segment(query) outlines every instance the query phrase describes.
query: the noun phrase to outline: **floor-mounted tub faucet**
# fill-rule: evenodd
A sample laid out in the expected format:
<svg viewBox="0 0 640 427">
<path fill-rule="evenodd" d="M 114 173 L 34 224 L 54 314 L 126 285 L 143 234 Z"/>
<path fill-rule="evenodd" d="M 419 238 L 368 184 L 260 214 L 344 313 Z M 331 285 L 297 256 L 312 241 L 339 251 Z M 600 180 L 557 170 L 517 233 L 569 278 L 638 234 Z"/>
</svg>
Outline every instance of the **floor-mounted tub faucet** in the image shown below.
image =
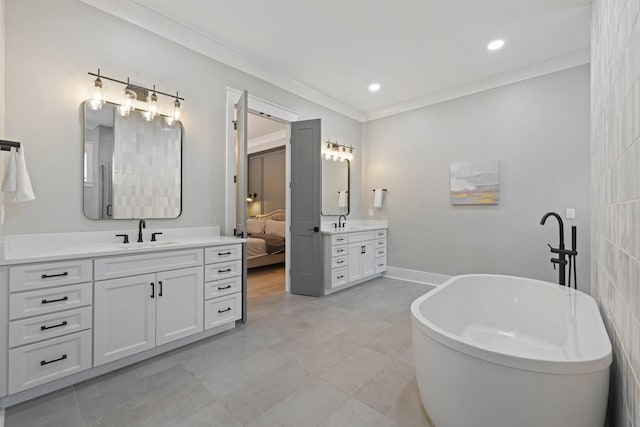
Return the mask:
<svg viewBox="0 0 640 427">
<path fill-rule="evenodd" d="M 564 234 L 564 226 L 563 221 L 560 215 L 554 212 L 547 212 L 542 218 L 539 225 L 544 225 L 548 217 L 552 216 L 557 219 L 559 227 L 559 244 L 558 248 L 554 248 L 549 244 L 550 251 L 555 254 L 558 254 L 558 258 L 551 258 L 550 260 L 556 270 L 556 265 L 559 265 L 558 279 L 558 283 L 564 287 L 566 284 L 566 270 L 565 266 L 569 263 L 569 285 L 571 285 L 571 270 L 572 262 L 573 260 L 574 276 L 576 270 L 574 257 L 577 255 L 576 244 L 576 226 L 572 226 L 572 249 L 569 250 L 565 249 Z M 577 276 L 575 279 L 575 284 L 577 284 Z M 567 262 L 567 255 L 569 259 Z"/>
</svg>

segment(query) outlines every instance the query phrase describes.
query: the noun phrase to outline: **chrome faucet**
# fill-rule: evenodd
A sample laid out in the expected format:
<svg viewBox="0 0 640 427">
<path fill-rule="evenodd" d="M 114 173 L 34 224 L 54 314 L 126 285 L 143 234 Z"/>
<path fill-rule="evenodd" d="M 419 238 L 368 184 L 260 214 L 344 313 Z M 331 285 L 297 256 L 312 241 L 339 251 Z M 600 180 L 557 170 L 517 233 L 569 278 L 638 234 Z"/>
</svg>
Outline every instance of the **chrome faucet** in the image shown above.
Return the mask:
<svg viewBox="0 0 640 427">
<path fill-rule="evenodd" d="M 340 215 L 339 217 L 338 224 L 338 228 L 342 228 L 346 225 L 346 221 L 347 217 L 344 215 Z M 342 222 L 342 218 L 344 218 L 344 222 Z"/>
<path fill-rule="evenodd" d="M 145 228 L 146 228 L 146 223 L 144 219 L 140 219 L 139 222 L 139 230 L 137 243 L 138 241 L 139 243 L 143 242 L 143 238 L 142 229 Z"/>
</svg>

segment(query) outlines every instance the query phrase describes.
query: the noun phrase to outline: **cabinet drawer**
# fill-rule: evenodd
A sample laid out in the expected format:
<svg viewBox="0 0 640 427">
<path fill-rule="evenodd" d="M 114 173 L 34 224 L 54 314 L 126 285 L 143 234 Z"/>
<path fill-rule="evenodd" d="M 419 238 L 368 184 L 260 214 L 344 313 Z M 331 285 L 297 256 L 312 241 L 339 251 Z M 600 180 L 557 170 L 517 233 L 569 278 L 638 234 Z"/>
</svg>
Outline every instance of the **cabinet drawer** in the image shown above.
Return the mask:
<svg viewBox="0 0 640 427">
<path fill-rule="evenodd" d="M 9 329 L 9 347 L 15 347 L 53 338 L 92 328 L 92 307 L 85 307 L 52 314 L 10 322 Z"/>
<path fill-rule="evenodd" d="M 331 274 L 332 274 L 331 281 L 331 288 L 334 288 L 343 285 L 347 283 L 347 268 L 345 267 L 340 267 L 342 268 L 338 268 L 332 269 Z"/>
<path fill-rule="evenodd" d="M 136 255 L 132 255 L 103 258 L 99 258 L 95 260 L 95 280 L 102 280 L 157 272 L 197 266 L 203 265 L 203 249 L 175 251 Z"/>
<path fill-rule="evenodd" d="M 49 287 L 88 282 L 92 280 L 92 260 L 72 260 L 70 261 L 58 262 L 26 265 L 10 267 L 10 292 L 25 291 Z"/>
<path fill-rule="evenodd" d="M 13 394 L 81 371 L 91 367 L 91 331 L 85 331 L 9 350 L 9 393 Z"/>
<path fill-rule="evenodd" d="M 235 293 L 235 294 L 209 300 L 205 301 L 205 329 L 210 329 L 241 318 L 241 293 Z"/>
<path fill-rule="evenodd" d="M 332 246 L 331 252 L 331 256 L 334 257 L 346 255 L 348 254 L 348 249 L 347 245 L 342 245 L 340 246 Z"/>
<path fill-rule="evenodd" d="M 375 248 L 382 248 L 386 247 L 386 239 L 376 239 L 375 242 Z"/>
<path fill-rule="evenodd" d="M 242 287 L 242 277 L 240 276 L 205 283 L 204 298 L 206 300 L 238 292 L 240 292 Z"/>
<path fill-rule="evenodd" d="M 239 261 L 234 261 L 212 264 L 205 266 L 205 281 L 209 281 L 238 276 L 242 274 L 242 260 L 237 260 Z"/>
<path fill-rule="evenodd" d="M 387 234 L 387 230 L 385 229 L 381 230 L 375 230 L 375 237 L 376 239 L 385 238 L 386 240 Z"/>
<path fill-rule="evenodd" d="M 235 244 L 233 245 L 229 245 L 205 248 L 205 263 L 207 264 L 242 259 L 242 244 Z"/>
<path fill-rule="evenodd" d="M 347 234 L 337 234 L 331 236 L 331 241 L 332 245 L 339 245 L 348 243 L 348 238 Z"/>
<path fill-rule="evenodd" d="M 366 231 L 368 232 L 363 232 L 351 233 L 349 236 L 349 243 L 363 242 L 366 241 L 370 240 L 374 240 L 374 232 L 372 231 Z"/>
<path fill-rule="evenodd" d="M 386 248 L 384 247 L 379 247 L 375 248 L 375 256 L 377 257 L 381 257 L 386 256 Z"/>
<path fill-rule="evenodd" d="M 387 262 L 386 257 L 377 257 L 375 260 L 375 273 L 379 273 L 385 271 L 386 271 L 386 264 Z"/>
<path fill-rule="evenodd" d="M 10 320 L 51 313 L 92 304 L 92 283 L 84 283 L 86 284 L 73 285 L 14 294 L 10 294 L 9 306 Z"/>
<path fill-rule="evenodd" d="M 334 268 L 342 267 L 348 265 L 348 257 L 346 256 L 342 256 L 340 257 L 336 257 L 332 258 L 332 263 L 331 267 Z"/>
</svg>

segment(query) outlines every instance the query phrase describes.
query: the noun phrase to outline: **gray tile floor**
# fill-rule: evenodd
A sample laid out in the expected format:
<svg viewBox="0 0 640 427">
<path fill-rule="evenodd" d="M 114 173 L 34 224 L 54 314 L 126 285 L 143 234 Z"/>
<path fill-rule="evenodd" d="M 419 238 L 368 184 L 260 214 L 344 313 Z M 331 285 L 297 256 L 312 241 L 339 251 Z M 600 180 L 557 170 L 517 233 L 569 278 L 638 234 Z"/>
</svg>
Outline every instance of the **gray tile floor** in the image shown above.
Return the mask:
<svg viewBox="0 0 640 427">
<path fill-rule="evenodd" d="M 6 413 L 6 427 L 145 426 L 270 426 L 374 427 L 381 426 L 430 426 L 419 399 L 414 372 L 409 307 L 413 300 L 427 291 L 423 285 L 381 278 L 322 299 L 283 294 L 253 302 L 249 307 L 249 322 L 219 336 L 193 344 L 135 365 L 8 409 Z"/>
</svg>

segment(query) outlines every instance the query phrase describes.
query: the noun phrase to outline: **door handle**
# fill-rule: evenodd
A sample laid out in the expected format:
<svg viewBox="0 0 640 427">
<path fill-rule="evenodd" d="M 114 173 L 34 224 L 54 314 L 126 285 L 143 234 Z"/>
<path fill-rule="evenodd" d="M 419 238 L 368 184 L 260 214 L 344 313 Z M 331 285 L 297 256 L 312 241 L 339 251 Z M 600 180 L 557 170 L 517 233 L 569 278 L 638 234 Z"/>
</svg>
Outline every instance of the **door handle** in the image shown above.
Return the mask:
<svg viewBox="0 0 640 427">
<path fill-rule="evenodd" d="M 163 296 L 163 283 L 162 281 L 158 281 L 159 289 L 158 296 L 161 297 Z"/>
<path fill-rule="evenodd" d="M 319 227 L 315 226 L 317 227 L 309 228 L 308 231 L 319 232 Z"/>
<path fill-rule="evenodd" d="M 155 298 L 155 285 L 152 281 L 152 283 L 150 283 L 151 289 L 151 298 Z"/>
</svg>

